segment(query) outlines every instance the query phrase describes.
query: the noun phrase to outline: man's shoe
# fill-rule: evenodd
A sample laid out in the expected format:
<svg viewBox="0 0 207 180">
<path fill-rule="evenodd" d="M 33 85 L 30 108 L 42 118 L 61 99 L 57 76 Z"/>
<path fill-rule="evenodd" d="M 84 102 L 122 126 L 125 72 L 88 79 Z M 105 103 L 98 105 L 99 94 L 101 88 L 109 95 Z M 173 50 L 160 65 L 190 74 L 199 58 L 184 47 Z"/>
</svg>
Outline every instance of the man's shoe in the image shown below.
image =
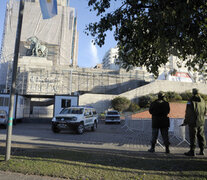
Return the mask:
<svg viewBox="0 0 207 180">
<path fill-rule="evenodd" d="M 165 153 L 168 154 L 170 153 L 170 150 L 168 149 L 166 149 Z"/>
<path fill-rule="evenodd" d="M 153 153 L 155 152 L 155 149 L 153 148 L 151 148 L 147 151 Z"/>
<path fill-rule="evenodd" d="M 199 150 L 201 151 L 197 154 L 199 155 L 203 155 L 204 157 L 205 154 L 203 150 Z"/>
<path fill-rule="evenodd" d="M 165 153 L 169 154 L 170 152 L 168 144 L 166 147 L 165 145 Z"/>
<path fill-rule="evenodd" d="M 184 153 L 184 155 L 189 156 L 195 156 L 195 152 L 190 150 L 189 152 Z"/>
</svg>

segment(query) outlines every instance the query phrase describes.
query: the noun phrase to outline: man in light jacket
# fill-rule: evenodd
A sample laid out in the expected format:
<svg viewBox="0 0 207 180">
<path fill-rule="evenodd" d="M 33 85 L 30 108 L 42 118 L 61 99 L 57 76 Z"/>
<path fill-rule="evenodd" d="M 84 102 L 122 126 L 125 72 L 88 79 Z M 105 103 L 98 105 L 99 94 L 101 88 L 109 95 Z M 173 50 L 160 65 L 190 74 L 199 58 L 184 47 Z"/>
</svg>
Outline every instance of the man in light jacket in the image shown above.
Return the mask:
<svg viewBox="0 0 207 180">
<path fill-rule="evenodd" d="M 191 90 L 193 95 L 191 98 L 188 102 L 186 108 L 186 110 L 185 119 L 182 125 L 183 126 L 188 125 L 189 129 L 190 147 L 190 151 L 183 153 L 187 156 L 195 156 L 196 140 L 196 136 L 197 138 L 200 151 L 198 155 L 204 155 L 204 148 L 206 143 L 204 131 L 205 119 L 206 110 L 206 106 L 205 102 L 201 96 L 200 95 L 197 88 L 196 90 L 195 88 Z"/>
</svg>

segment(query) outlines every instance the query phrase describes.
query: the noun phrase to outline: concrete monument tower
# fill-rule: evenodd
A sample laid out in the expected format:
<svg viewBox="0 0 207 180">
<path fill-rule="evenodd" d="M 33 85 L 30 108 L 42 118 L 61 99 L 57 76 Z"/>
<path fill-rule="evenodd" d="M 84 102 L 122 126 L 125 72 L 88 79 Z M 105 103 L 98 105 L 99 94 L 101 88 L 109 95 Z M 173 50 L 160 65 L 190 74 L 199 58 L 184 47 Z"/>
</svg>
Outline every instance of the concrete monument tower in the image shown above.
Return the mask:
<svg viewBox="0 0 207 180">
<path fill-rule="evenodd" d="M 77 18 L 75 15 L 75 9 L 70 7 L 69 6 L 69 0 L 57 0 L 58 8 L 58 14 L 52 18 L 43 20 L 39 4 L 39 0 L 25 0 L 25 3 L 23 19 L 21 36 L 19 56 L 19 64 L 24 63 L 22 64 L 32 66 L 33 62 L 37 66 L 38 62 L 42 62 L 40 66 L 65 66 L 76 67 L 77 65 L 78 34 L 77 29 Z M 19 2 L 15 0 L 10 0 L 7 5 L 3 37 L 2 42 L 1 56 L 0 63 L 0 90 L 6 87 L 7 80 L 9 71 L 13 58 L 16 35 L 18 12 L 19 6 Z"/>
</svg>

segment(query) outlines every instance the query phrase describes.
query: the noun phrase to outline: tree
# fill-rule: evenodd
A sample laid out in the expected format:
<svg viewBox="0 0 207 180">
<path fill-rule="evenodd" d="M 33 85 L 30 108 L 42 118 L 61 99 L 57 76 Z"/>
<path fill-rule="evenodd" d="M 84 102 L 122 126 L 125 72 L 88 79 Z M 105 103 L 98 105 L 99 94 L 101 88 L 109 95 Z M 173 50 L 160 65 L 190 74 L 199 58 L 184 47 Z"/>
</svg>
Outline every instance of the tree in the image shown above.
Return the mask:
<svg viewBox="0 0 207 180">
<path fill-rule="evenodd" d="M 130 104 L 131 104 L 130 100 L 125 97 L 118 97 L 114 98 L 111 102 L 112 106 L 115 110 L 117 110 L 121 112 L 129 108 Z"/>
<path fill-rule="evenodd" d="M 139 97 L 138 105 L 142 108 L 144 108 L 149 107 L 151 102 L 152 102 L 152 97 L 148 95 L 144 96 Z"/>
<path fill-rule="evenodd" d="M 95 38 L 94 42 L 101 47 L 105 42 L 106 33 L 108 30 L 112 31 L 115 27 L 114 36 L 118 43 L 119 53 L 119 60 L 122 66 L 128 70 L 132 67 L 137 66 L 146 66 L 148 71 L 158 75 L 158 68 L 168 62 L 168 58 L 171 53 L 176 54 L 181 60 L 185 61 L 187 67 L 192 68 L 195 70 L 199 70 L 207 61 L 207 4 L 206 0 L 196 0 L 198 1 L 190 0 L 89 0 L 88 3 L 91 11 L 95 11 L 100 18 L 100 22 L 90 23 L 86 28 L 86 33 L 91 35 Z M 121 5 L 113 11 L 110 11 L 110 6 L 112 2 L 116 3 L 121 2 Z"/>
<path fill-rule="evenodd" d="M 129 111 L 134 112 L 138 112 L 136 111 L 140 110 L 140 107 L 136 104 L 132 102 L 129 107 L 128 110 Z"/>
</svg>

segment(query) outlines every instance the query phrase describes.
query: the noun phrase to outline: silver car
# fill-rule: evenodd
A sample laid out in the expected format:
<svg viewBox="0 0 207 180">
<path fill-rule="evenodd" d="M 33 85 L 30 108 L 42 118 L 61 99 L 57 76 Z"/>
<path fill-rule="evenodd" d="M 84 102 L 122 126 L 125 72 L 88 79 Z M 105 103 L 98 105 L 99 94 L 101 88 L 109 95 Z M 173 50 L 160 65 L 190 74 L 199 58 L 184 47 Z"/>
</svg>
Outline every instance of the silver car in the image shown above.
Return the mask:
<svg viewBox="0 0 207 180">
<path fill-rule="evenodd" d="M 111 122 L 116 123 L 120 123 L 120 116 L 119 112 L 115 110 L 110 110 L 112 111 L 108 111 L 105 116 L 105 123 L 108 123 L 110 122 L 113 123 Z"/>
<path fill-rule="evenodd" d="M 6 111 L 4 110 L 0 110 L 0 125 L 2 125 L 6 128 L 8 120 L 8 115 Z"/>
</svg>

